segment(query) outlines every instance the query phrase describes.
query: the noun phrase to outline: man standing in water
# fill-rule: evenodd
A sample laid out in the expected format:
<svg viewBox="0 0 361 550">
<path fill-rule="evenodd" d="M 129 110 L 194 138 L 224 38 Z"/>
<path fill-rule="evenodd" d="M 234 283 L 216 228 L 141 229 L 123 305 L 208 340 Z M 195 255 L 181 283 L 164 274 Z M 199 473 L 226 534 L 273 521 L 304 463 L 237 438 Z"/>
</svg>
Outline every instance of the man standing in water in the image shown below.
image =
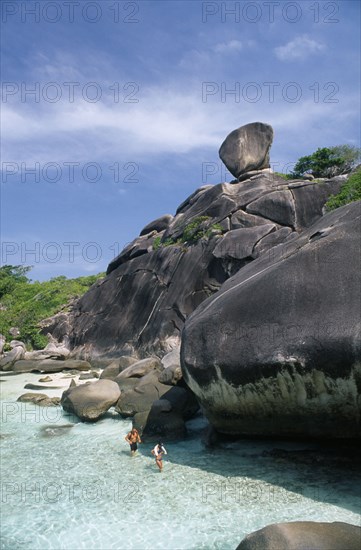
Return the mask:
<svg viewBox="0 0 361 550">
<path fill-rule="evenodd" d="M 163 455 L 163 454 L 167 455 L 167 452 L 165 448 L 161 442 L 159 442 L 154 448 L 151 452 L 155 457 L 156 463 L 161 473 L 163 466 L 163 461 L 162 463 Z"/>
<path fill-rule="evenodd" d="M 125 437 L 125 440 L 129 443 L 130 447 L 131 456 L 134 456 L 136 452 L 138 447 L 136 444 L 141 443 L 141 439 L 137 430 L 138 429 L 133 428 Z"/>
</svg>

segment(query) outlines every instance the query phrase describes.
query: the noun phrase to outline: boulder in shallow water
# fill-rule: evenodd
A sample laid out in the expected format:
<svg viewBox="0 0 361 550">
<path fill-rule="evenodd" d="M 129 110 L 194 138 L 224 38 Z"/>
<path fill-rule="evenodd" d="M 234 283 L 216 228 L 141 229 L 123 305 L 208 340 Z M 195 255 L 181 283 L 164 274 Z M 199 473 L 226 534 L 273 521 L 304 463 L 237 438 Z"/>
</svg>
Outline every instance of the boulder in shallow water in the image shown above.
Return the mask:
<svg viewBox="0 0 361 550">
<path fill-rule="evenodd" d="M 79 380 L 88 380 L 96 378 L 99 378 L 99 376 L 98 372 L 94 371 L 90 371 L 92 372 L 85 372 L 81 374 L 80 373 Z"/>
<path fill-rule="evenodd" d="M 308 549 L 317 550 L 359 550 L 361 547 L 361 527 L 342 522 L 335 522 L 331 523 L 321 522 L 300 521 L 300 522 L 281 523 L 269 525 L 245 537 L 238 546 L 236 550 L 304 550 Z"/>
<path fill-rule="evenodd" d="M 120 396 L 120 390 L 118 385 L 113 381 L 105 379 L 92 383 L 88 383 L 70 388 L 63 393 L 61 400 L 61 405 L 65 411 L 76 414 L 82 420 L 89 421 L 93 421 L 97 420 L 108 411 L 110 407 L 116 404 Z"/>
<path fill-rule="evenodd" d="M 272 249 L 272 254 L 263 255 L 242 269 L 225 283 L 217 294 L 201 304 L 187 320 L 182 335 L 181 359 L 184 379 L 196 395 L 212 425 L 221 433 L 283 436 L 360 438 L 361 341 L 360 334 L 360 309 L 361 275 L 359 263 L 360 251 L 359 233 L 361 220 L 361 201 L 332 211 L 295 239 Z"/>
<path fill-rule="evenodd" d="M 45 407 L 58 406 L 60 403 L 60 397 L 50 397 L 45 394 L 39 393 L 35 393 L 27 392 L 19 397 L 17 400 L 19 402 L 29 402 Z"/>
<path fill-rule="evenodd" d="M 159 398 L 170 389 L 168 385 L 161 384 L 158 380 L 157 372 L 152 371 L 140 379 L 135 387 L 121 394 L 115 409 L 121 416 L 126 417 L 133 416 L 139 412 L 147 412 L 151 409 L 153 402 Z M 122 380 L 117 376 L 117 382 Z"/>
<path fill-rule="evenodd" d="M 42 437 L 56 437 L 60 436 L 65 435 L 70 431 L 68 430 L 74 426 L 74 424 L 70 424 L 60 425 L 56 424 L 54 425 L 47 425 L 42 427 L 40 432 Z"/>
<path fill-rule="evenodd" d="M 186 427 L 183 418 L 179 413 L 172 411 L 168 412 L 162 411 L 161 412 L 157 406 L 152 407 L 150 411 L 137 413 L 133 419 L 133 425 L 142 435 L 148 439 L 159 439 L 176 440 L 184 438 L 186 434 Z"/>
<path fill-rule="evenodd" d="M 24 387 L 24 389 L 30 389 L 34 390 L 45 389 L 62 389 L 62 386 L 47 386 L 39 384 L 37 384 L 27 383 Z"/>
</svg>

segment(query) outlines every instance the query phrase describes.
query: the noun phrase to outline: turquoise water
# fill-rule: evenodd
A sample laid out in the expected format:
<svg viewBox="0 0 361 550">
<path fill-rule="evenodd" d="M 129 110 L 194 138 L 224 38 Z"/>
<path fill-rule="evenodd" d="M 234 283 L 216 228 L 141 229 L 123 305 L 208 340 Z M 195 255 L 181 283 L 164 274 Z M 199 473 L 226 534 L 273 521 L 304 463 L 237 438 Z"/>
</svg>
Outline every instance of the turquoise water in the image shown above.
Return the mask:
<svg viewBox="0 0 361 550">
<path fill-rule="evenodd" d="M 179 443 L 165 443 L 168 452 L 163 472 L 159 472 L 150 451 L 153 445 L 145 442 L 135 457 L 130 457 L 124 437 L 132 424 L 112 412 L 95 424 L 78 423 L 75 418 L 62 412 L 61 408 L 42 408 L 31 404 L 15 403 L 25 383 L 38 381 L 40 375 L 29 374 L 14 376 L 1 376 L 1 417 L 2 422 L 1 461 L 2 482 L 1 487 L 1 548 L 9 550 L 24 549 L 193 549 L 234 549 L 246 534 L 272 522 L 303 520 L 338 521 L 360 524 L 360 476 L 353 467 L 329 465 L 325 462 L 293 461 L 276 458 L 266 453 L 275 448 L 294 450 L 312 448 L 311 444 L 259 441 L 247 441 L 225 444 L 217 450 L 207 450 L 200 441 L 206 424 L 200 416 L 189 424 L 189 438 Z M 51 396 L 61 394 L 58 389 L 44 392 Z"/>
</svg>

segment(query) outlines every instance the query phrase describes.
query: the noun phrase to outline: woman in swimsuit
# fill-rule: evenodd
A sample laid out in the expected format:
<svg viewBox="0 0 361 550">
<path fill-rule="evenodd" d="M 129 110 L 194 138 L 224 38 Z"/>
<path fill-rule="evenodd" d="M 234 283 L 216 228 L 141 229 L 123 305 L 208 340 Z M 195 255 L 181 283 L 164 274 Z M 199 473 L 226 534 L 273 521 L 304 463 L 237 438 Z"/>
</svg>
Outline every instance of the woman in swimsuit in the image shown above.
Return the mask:
<svg viewBox="0 0 361 550">
<path fill-rule="evenodd" d="M 167 455 L 167 452 L 165 448 L 161 442 L 159 442 L 154 448 L 151 452 L 155 457 L 156 463 L 161 473 L 163 466 L 163 461 L 162 463 L 163 455 L 163 454 Z"/>
<path fill-rule="evenodd" d="M 134 456 L 135 452 L 136 452 L 138 447 L 137 446 L 138 443 L 141 443 L 141 439 L 138 432 L 134 427 L 125 437 L 125 440 L 129 443 L 130 447 L 131 456 Z"/>
</svg>

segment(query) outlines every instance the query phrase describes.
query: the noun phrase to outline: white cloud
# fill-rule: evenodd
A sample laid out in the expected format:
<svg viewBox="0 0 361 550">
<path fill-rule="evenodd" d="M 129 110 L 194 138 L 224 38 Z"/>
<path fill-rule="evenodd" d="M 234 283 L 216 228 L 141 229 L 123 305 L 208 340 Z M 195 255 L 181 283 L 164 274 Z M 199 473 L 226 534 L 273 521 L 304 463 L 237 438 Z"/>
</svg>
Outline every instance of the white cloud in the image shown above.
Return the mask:
<svg viewBox="0 0 361 550">
<path fill-rule="evenodd" d="M 217 43 L 213 46 L 208 46 L 208 49 L 193 49 L 184 53 L 179 63 L 179 67 L 193 71 L 195 66 L 202 66 L 203 68 L 206 66 L 214 68 L 215 64 L 220 62 L 220 57 L 216 58 L 214 54 L 221 56 L 225 55 L 229 55 L 249 49 L 255 48 L 255 41 L 251 40 L 240 41 L 235 39 L 233 39 L 226 42 L 221 42 Z"/>
<path fill-rule="evenodd" d="M 217 45 L 213 48 L 216 53 L 224 54 L 225 53 L 237 52 L 243 50 L 244 46 L 243 43 L 238 40 L 232 40 L 228 42 L 216 44 Z"/>
<path fill-rule="evenodd" d="M 285 135 L 300 127 L 307 133 L 307 128 L 314 127 L 315 120 L 320 127 L 332 116 L 334 125 L 345 124 L 347 119 L 354 117 L 357 109 L 357 99 L 349 97 L 344 110 L 335 110 L 334 104 L 314 103 L 312 99 L 304 100 L 296 105 L 282 100 L 271 104 L 265 100 L 255 103 L 243 101 L 236 103 L 231 98 L 226 104 L 221 101 L 220 93 L 210 98 L 209 102 L 202 102 L 200 89 L 191 89 L 186 93 L 172 89 L 154 87 L 144 92 L 138 104 L 89 103 L 46 105 L 40 109 L 37 103 L 32 109 L 24 108 L 23 104 L 3 106 L 3 131 L 7 138 L 3 143 L 3 160 L 7 162 L 41 162 L 111 162 L 118 160 L 123 163 L 132 161 L 137 162 L 164 154 L 190 154 L 198 149 L 210 149 L 216 154 L 220 144 L 228 133 L 237 126 L 259 120 L 270 123 Z"/>
<path fill-rule="evenodd" d="M 325 45 L 321 43 L 314 40 L 307 35 L 302 35 L 295 38 L 283 46 L 281 46 L 274 48 L 275 55 L 282 61 L 302 60 L 314 54 L 318 54 L 325 50 Z"/>
<path fill-rule="evenodd" d="M 114 94 L 110 93 L 109 82 L 98 79 L 103 92 L 100 102 L 93 103 L 86 101 L 77 90 L 75 103 L 68 102 L 66 92 L 58 103 L 41 101 L 37 103 L 29 99 L 26 103 L 22 102 L 20 93 L 9 98 L 2 108 L 3 150 L 2 159 L 7 162 L 39 162 L 43 164 L 47 162 L 137 162 L 164 154 L 169 155 L 185 154 L 207 149 L 217 154 L 218 147 L 228 133 L 237 126 L 259 120 L 270 123 L 285 134 L 302 125 L 307 135 L 307 128 L 314 127 L 315 120 L 320 127 L 332 116 L 334 127 L 346 124 L 347 120 L 354 118 L 358 107 L 358 96 L 343 96 L 343 109 L 335 109 L 334 103 L 312 102 L 312 93 L 306 84 L 302 87 L 302 100 L 296 104 L 286 100 L 281 88 L 276 89 L 276 102 L 270 103 L 267 89 L 260 81 L 261 99 L 256 102 L 247 101 L 247 95 L 242 93 L 238 101 L 231 94 L 222 99 L 222 84 L 227 84 L 227 89 L 232 87 L 226 82 L 214 82 L 215 93 L 202 98 L 202 83 L 191 78 L 182 77 L 165 85 L 140 87 L 139 92 L 133 94 L 138 103 L 127 103 L 123 101 L 124 92 L 121 87 L 119 102 L 114 103 Z M 238 41 L 234 40 L 223 44 L 224 51 L 240 48 Z M 78 80 L 85 80 L 79 68 Z M 63 71 L 57 80 L 62 83 Z M 55 68 L 52 74 L 55 80 L 57 76 Z"/>
</svg>

